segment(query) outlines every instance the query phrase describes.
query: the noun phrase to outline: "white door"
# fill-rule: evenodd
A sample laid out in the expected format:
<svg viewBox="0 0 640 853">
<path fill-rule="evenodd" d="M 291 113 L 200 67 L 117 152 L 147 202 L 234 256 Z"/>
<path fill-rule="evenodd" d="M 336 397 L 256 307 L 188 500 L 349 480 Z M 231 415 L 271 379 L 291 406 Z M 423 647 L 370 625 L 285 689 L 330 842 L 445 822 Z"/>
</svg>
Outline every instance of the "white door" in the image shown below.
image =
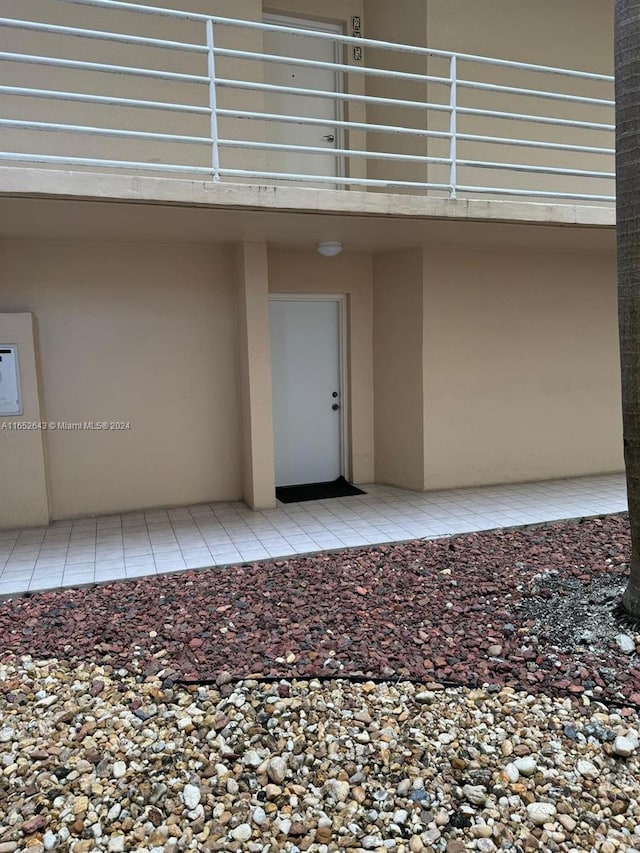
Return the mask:
<svg viewBox="0 0 640 853">
<path fill-rule="evenodd" d="M 302 145 L 330 150 L 337 147 L 340 135 L 334 123 L 339 117 L 339 105 L 335 99 L 291 94 L 266 92 L 265 97 L 265 111 L 271 113 L 315 118 L 324 121 L 322 125 L 309 125 L 271 121 L 265 122 L 265 141 L 273 144 Z M 268 61 L 264 65 L 264 81 L 269 84 L 334 92 L 339 90 L 341 75 L 330 69 L 307 67 Z M 264 31 L 264 52 L 269 54 L 335 63 L 339 54 L 335 42 L 274 31 Z M 306 154 L 287 151 L 267 151 L 267 167 L 269 171 L 293 174 L 333 176 L 340 174 L 341 164 L 335 155 L 318 153 Z M 264 22 L 324 32 L 340 32 L 338 27 L 277 16 L 267 16 Z M 305 185 L 331 187 L 336 185 L 304 182 Z"/>
<path fill-rule="evenodd" d="M 288 299 L 275 298 L 270 301 L 275 475 L 276 486 L 283 486 L 332 481 L 342 474 L 341 454 L 342 408 L 340 353 L 340 304 L 338 300 Z"/>
</svg>

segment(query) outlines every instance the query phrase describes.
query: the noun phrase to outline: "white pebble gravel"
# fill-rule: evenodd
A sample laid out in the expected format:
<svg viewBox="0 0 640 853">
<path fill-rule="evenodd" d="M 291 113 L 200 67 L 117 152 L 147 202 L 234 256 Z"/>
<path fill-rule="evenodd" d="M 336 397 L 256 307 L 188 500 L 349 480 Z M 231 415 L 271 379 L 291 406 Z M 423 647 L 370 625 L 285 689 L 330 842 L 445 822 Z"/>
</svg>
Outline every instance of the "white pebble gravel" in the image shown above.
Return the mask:
<svg viewBox="0 0 640 853">
<path fill-rule="evenodd" d="M 619 649 L 625 654 L 634 654 L 636 646 L 634 639 L 630 636 L 626 634 L 620 634 L 615 637 L 616 643 Z"/>
<path fill-rule="evenodd" d="M 183 790 L 183 800 L 185 805 L 189 810 L 193 810 L 200 804 L 201 796 L 200 788 L 192 784 L 186 784 Z"/>
<path fill-rule="evenodd" d="M 126 774 L 127 767 L 125 761 L 116 761 L 113 766 L 113 778 L 118 779 L 122 777 Z"/>
<path fill-rule="evenodd" d="M 637 745 L 635 741 L 628 737 L 619 735 L 616 738 L 613 745 L 613 750 L 615 754 L 624 757 L 628 757 L 632 755 L 636 749 Z"/>
<path fill-rule="evenodd" d="M 552 803 L 542 802 L 535 802 L 528 805 L 527 808 L 528 816 L 532 823 L 537 826 L 548 823 L 556 814 L 556 808 Z"/>
<path fill-rule="evenodd" d="M 585 759 L 577 761 L 576 768 L 577 772 L 583 777 L 587 779 L 596 779 L 599 774 L 599 770 L 592 761 Z"/>
<path fill-rule="evenodd" d="M 509 781 L 513 783 L 517 782 L 520 776 L 519 770 L 516 764 L 510 761 L 505 767 L 505 773 Z"/>
<path fill-rule="evenodd" d="M 244 823 L 231 830 L 231 836 L 234 840 L 243 842 L 247 841 L 251 838 L 252 834 L 251 826 L 245 823 Z"/>
<path fill-rule="evenodd" d="M 574 700 L 519 693 L 512 689 L 443 689 L 433 684 L 294 681 L 285 685 L 253 681 L 181 688 L 163 682 L 164 673 L 144 679 L 108 667 L 21 658 L 0 662 L 0 853 L 42 853 L 46 850 L 92 853 L 222 851 L 233 853 L 359 853 L 369 850 L 397 853 L 463 853 L 467 850 L 566 853 L 630 853 L 640 849 L 640 772 L 637 716 L 625 716 L 583 696 Z M 57 701 L 40 705 L 34 715 L 34 702 L 54 695 Z M 104 685 L 94 697 L 90 686 L 98 680 Z"/>
<path fill-rule="evenodd" d="M 524 756 L 516 759 L 513 763 L 521 776 L 528 777 L 532 776 L 536 771 L 538 766 L 536 760 L 530 756 Z"/>
</svg>

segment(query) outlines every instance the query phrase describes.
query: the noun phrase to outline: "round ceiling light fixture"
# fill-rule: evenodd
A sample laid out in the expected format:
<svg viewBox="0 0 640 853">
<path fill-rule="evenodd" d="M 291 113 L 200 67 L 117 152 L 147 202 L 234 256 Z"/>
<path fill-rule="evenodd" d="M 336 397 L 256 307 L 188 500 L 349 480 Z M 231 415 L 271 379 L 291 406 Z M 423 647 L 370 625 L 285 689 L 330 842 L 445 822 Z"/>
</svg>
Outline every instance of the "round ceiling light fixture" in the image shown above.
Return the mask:
<svg viewBox="0 0 640 853">
<path fill-rule="evenodd" d="M 343 248 L 342 243 L 335 241 L 330 241 L 328 242 L 322 242 L 317 245 L 317 251 L 322 255 L 326 257 L 334 257 L 341 253 Z"/>
</svg>

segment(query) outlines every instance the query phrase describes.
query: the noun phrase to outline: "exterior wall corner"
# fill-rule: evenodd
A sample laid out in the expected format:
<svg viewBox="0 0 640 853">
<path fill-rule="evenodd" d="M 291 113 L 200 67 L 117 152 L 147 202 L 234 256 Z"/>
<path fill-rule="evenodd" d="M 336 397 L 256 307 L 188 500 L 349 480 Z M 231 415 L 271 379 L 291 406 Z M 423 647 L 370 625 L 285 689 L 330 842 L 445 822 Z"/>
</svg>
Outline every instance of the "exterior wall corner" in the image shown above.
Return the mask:
<svg viewBox="0 0 640 853">
<path fill-rule="evenodd" d="M 240 386 L 242 421 L 243 467 L 244 500 L 253 511 L 276 507 L 275 488 L 271 382 L 269 304 L 268 299 L 269 285 L 266 243 L 244 243 L 236 245 L 236 278 L 238 303 L 240 362 Z"/>
</svg>

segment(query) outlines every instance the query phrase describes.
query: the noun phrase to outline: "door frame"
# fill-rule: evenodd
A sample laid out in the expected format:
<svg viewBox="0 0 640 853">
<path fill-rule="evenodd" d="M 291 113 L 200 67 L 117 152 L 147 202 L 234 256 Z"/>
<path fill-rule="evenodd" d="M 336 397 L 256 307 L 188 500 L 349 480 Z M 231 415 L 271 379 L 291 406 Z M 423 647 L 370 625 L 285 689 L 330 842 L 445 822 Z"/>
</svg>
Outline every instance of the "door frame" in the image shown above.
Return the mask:
<svg viewBox="0 0 640 853">
<path fill-rule="evenodd" d="M 339 378 L 340 388 L 338 389 L 340 408 L 339 412 L 340 432 L 340 457 L 341 475 L 347 479 L 351 480 L 349 445 L 349 417 L 350 407 L 347 364 L 348 352 L 347 294 L 319 293 L 315 294 L 301 293 L 287 293 L 280 292 L 269 294 L 269 301 L 328 301 L 337 303 L 338 309 L 338 344 Z"/>
<path fill-rule="evenodd" d="M 290 26 L 313 31 L 325 32 L 344 35 L 345 27 L 342 23 L 303 17 L 275 12 L 265 12 L 262 19 L 264 23 L 285 26 Z M 344 93 L 345 87 L 344 72 L 335 70 L 334 75 L 334 87 L 337 94 Z M 341 127 L 335 127 L 335 149 L 345 149 L 345 129 Z M 336 177 L 344 177 L 346 173 L 345 155 L 334 156 L 336 167 Z M 334 62 L 338 64 L 343 64 L 343 45 L 338 42 L 333 42 Z M 338 98 L 334 99 L 336 121 L 344 121 L 344 102 Z M 345 186 L 341 184 L 337 188 Z"/>
</svg>

